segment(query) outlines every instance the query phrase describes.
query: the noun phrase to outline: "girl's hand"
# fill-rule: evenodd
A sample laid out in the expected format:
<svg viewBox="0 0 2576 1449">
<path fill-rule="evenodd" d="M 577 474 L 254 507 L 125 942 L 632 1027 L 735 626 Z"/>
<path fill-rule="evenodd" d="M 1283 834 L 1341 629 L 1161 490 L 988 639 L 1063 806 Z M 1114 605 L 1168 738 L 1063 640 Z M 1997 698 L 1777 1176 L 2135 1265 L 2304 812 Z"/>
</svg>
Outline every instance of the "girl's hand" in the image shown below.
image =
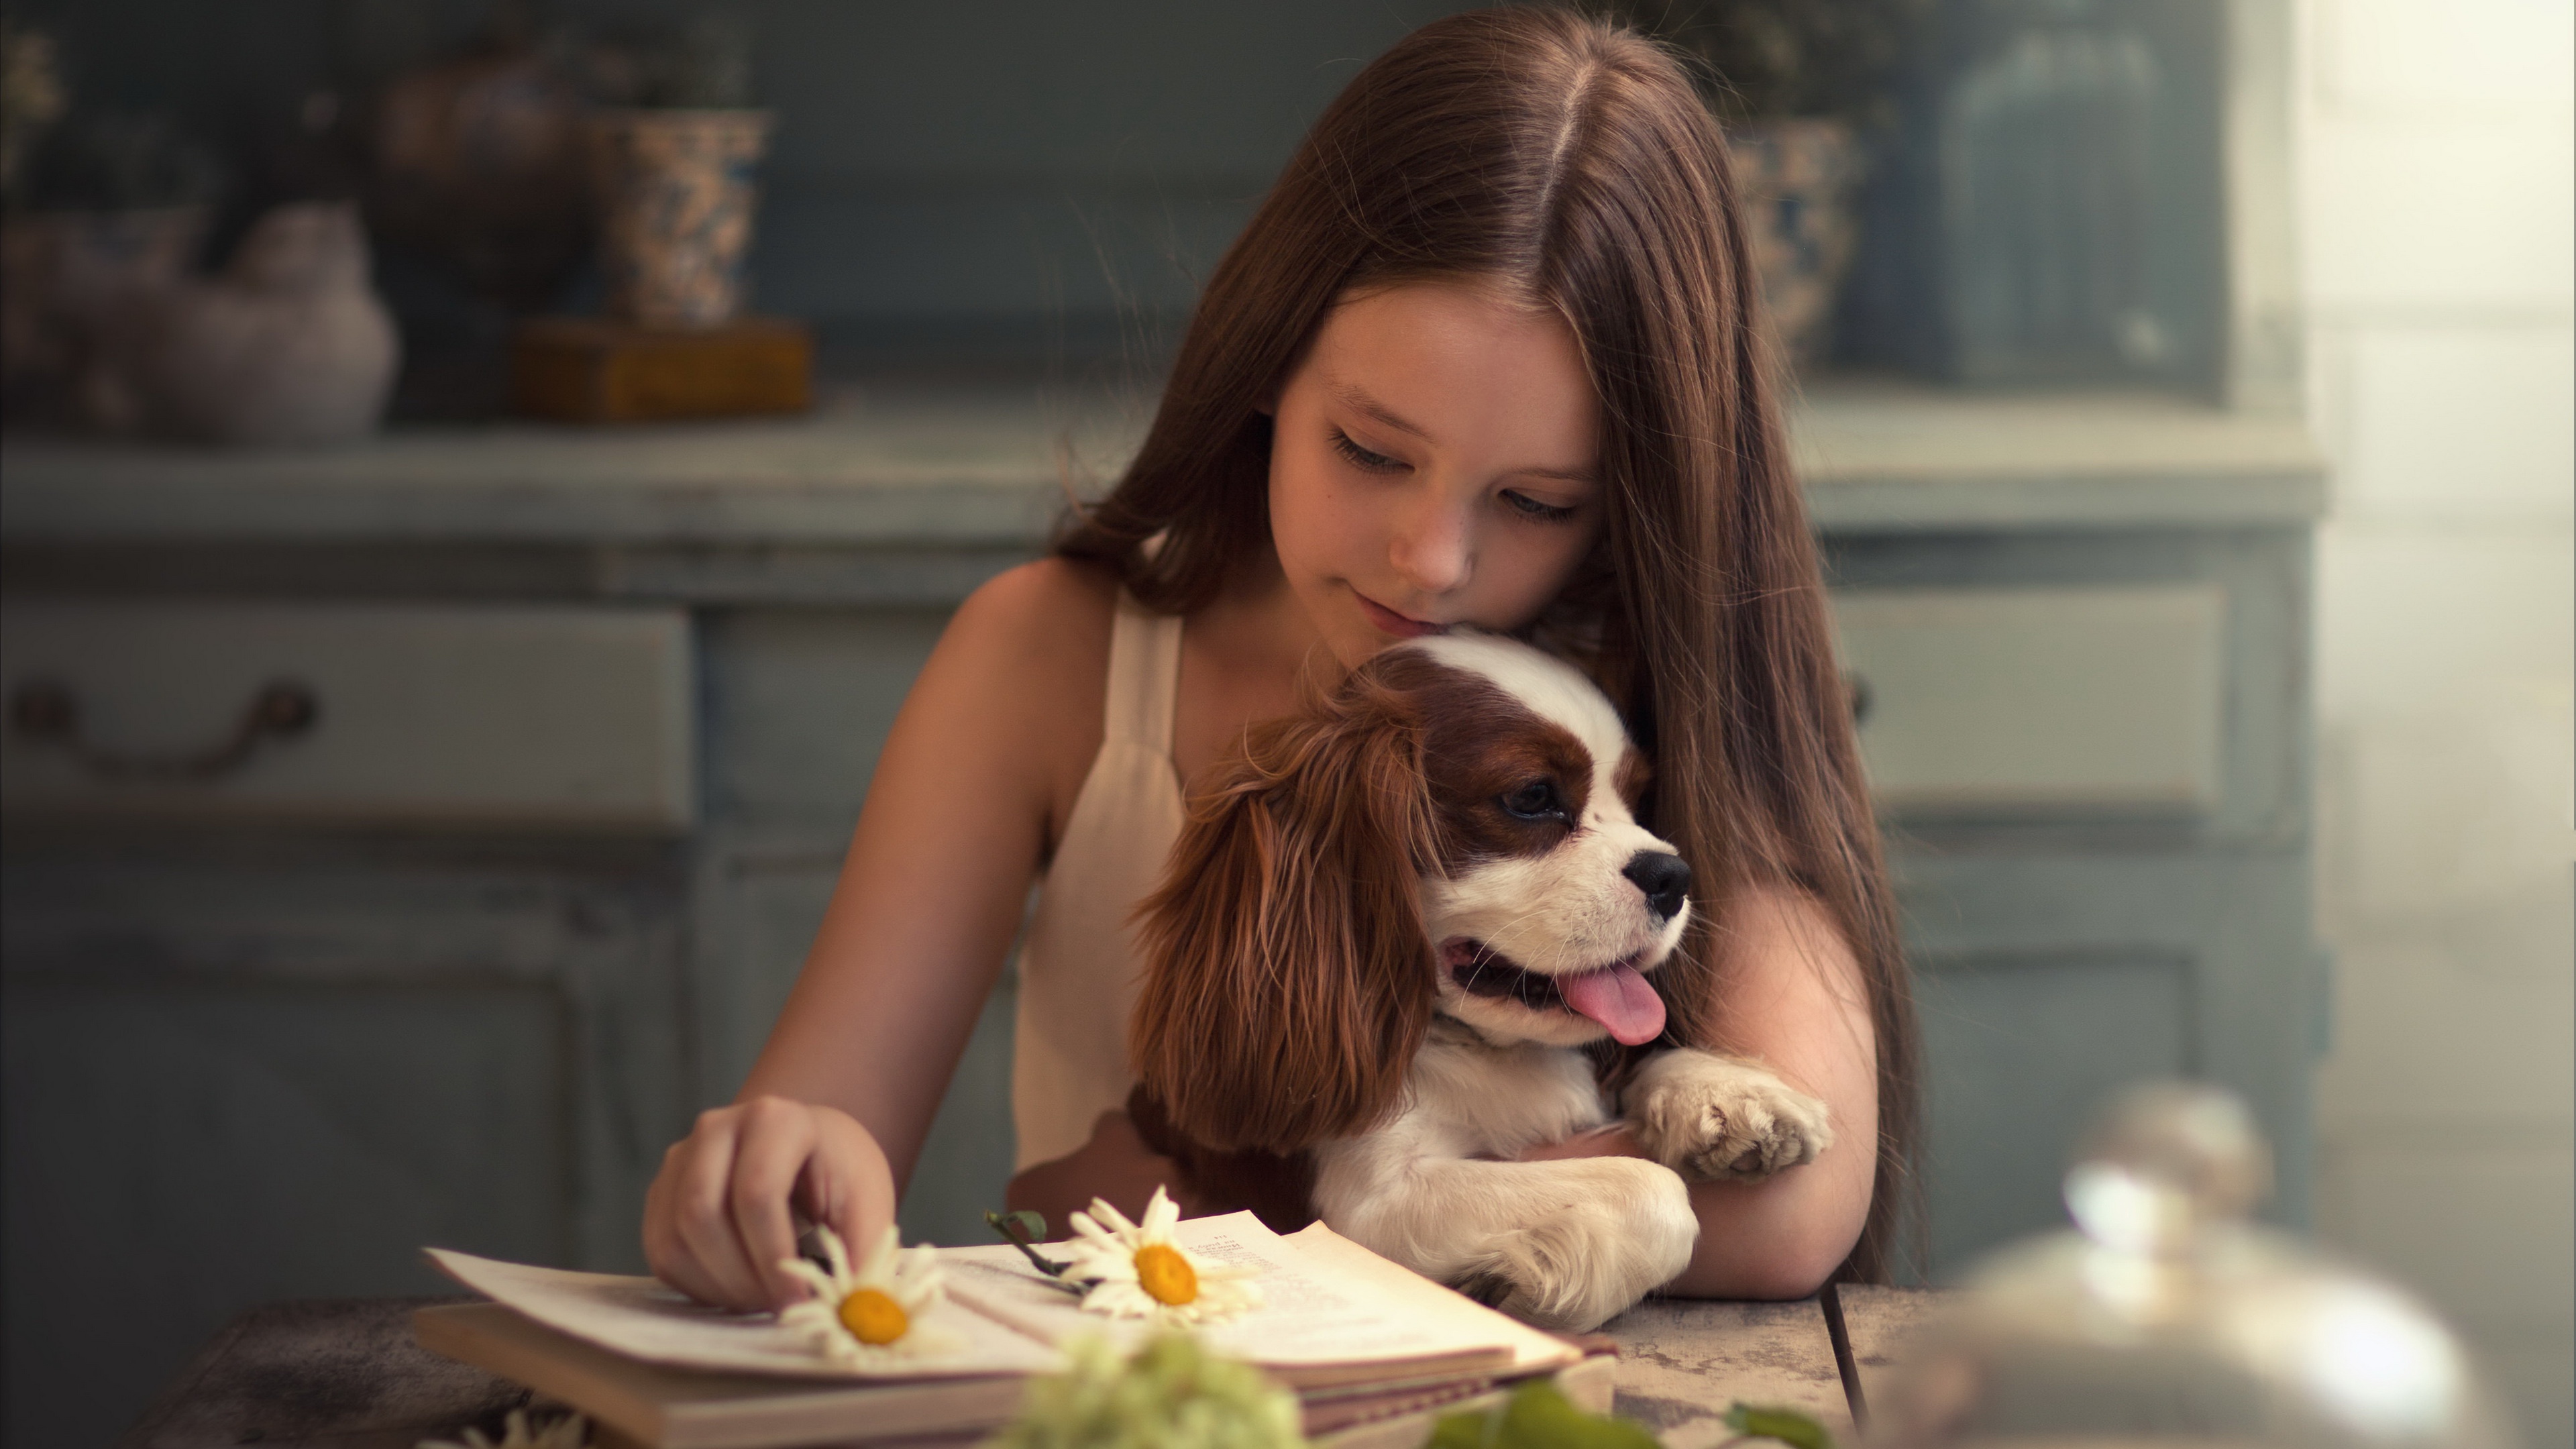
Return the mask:
<svg viewBox="0 0 2576 1449">
<path fill-rule="evenodd" d="M 796 1256 L 797 1218 L 830 1226 L 854 1252 L 863 1252 L 895 1217 L 897 1195 L 886 1155 L 863 1126 L 840 1110 L 768 1095 L 702 1113 L 689 1137 L 671 1147 L 647 1195 L 643 1239 L 650 1267 L 662 1281 L 709 1304 L 741 1310 L 779 1309 L 803 1298 L 807 1291 L 777 1265 Z"/>
</svg>

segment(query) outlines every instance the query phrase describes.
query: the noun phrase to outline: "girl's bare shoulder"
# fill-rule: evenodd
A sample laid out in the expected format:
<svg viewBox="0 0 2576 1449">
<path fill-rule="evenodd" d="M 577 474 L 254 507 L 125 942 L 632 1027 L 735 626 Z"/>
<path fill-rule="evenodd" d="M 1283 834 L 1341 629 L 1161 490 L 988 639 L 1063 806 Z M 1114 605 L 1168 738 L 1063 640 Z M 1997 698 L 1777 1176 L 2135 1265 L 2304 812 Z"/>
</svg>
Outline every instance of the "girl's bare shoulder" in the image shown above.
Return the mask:
<svg viewBox="0 0 2576 1449">
<path fill-rule="evenodd" d="M 949 627 L 949 636 L 981 655 L 1048 674 L 1088 675 L 1097 693 L 1106 665 L 1118 582 L 1093 565 L 1051 556 L 1013 567 L 982 584 L 961 604 Z"/>
<path fill-rule="evenodd" d="M 939 644 L 939 663 L 988 709 L 1001 717 L 1068 804 L 1099 748 L 1117 580 L 1094 566 L 1060 558 L 1046 558 L 1011 568 L 980 586 L 959 606 Z"/>
</svg>

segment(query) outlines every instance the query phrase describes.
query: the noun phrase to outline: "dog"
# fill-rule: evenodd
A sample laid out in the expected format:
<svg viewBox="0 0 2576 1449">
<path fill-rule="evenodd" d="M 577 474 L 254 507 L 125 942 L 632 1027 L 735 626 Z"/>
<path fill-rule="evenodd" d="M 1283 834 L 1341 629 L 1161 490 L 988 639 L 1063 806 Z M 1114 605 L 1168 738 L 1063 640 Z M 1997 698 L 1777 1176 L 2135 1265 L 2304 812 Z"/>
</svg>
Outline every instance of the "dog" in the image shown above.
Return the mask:
<svg viewBox="0 0 2576 1449">
<path fill-rule="evenodd" d="M 1758 1179 L 1813 1160 L 1834 1139 L 1827 1108 L 1760 1065 L 1672 1041 L 1654 975 L 1671 961 L 1692 918 L 1689 865 L 1635 817 L 1651 773 L 1608 699 L 1575 667 L 1503 636 L 1455 630 L 1384 650 L 1300 714 L 1256 728 L 1195 800 L 1163 885 L 1138 911 L 1145 963 L 1129 1039 L 1139 1080 L 1130 1107 L 1147 1142 L 1181 1160 L 1204 1204 L 1257 1206 L 1275 1227 L 1312 1215 L 1378 1253 L 1544 1327 L 1589 1331 L 1682 1272 L 1699 1233 L 1687 1182 Z M 1603 1065 L 1659 1043 L 1614 1079 L 1617 1110 L 1646 1154 L 1515 1162 L 1518 1153 L 1611 1123 Z"/>
</svg>

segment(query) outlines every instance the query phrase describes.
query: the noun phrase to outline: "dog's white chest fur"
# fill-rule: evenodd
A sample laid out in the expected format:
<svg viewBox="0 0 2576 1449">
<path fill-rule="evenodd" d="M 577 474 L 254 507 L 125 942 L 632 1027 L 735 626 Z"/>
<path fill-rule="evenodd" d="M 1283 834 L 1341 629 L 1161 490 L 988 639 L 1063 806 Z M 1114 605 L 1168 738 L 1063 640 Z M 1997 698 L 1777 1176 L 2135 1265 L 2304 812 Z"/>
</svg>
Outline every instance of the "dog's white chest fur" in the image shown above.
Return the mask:
<svg viewBox="0 0 2576 1449">
<path fill-rule="evenodd" d="M 1534 1042 L 1491 1043 L 1461 1024 L 1444 1018 L 1434 1023 L 1408 1074 L 1409 1106 L 1378 1135 L 1398 1136 L 1410 1150 L 1447 1156 L 1511 1158 L 1527 1147 L 1561 1140 L 1605 1124 L 1610 1118 L 1589 1061 L 1581 1052 Z"/>
</svg>

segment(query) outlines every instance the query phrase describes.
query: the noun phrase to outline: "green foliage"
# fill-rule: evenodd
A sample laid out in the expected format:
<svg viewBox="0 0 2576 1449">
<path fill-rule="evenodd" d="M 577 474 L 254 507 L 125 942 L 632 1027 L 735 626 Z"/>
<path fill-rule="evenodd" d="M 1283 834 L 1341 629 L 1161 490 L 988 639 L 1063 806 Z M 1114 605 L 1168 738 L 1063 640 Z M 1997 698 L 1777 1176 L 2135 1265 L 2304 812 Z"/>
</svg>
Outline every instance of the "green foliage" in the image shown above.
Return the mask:
<svg viewBox="0 0 2576 1449">
<path fill-rule="evenodd" d="M 1029 1386 L 1020 1417 L 991 1441 L 987 1449 L 1303 1449 L 1298 1401 L 1247 1364 L 1213 1355 L 1191 1336 L 1175 1334 L 1156 1338 L 1126 1361 L 1103 1339 L 1087 1339 L 1069 1348 L 1072 1365 L 1068 1373 L 1038 1379 Z"/>
<path fill-rule="evenodd" d="M 1817 1420 L 1799 1411 L 1784 1408 L 1755 1406 L 1738 1401 L 1722 1416 L 1722 1422 L 1742 1436 L 1774 1439 L 1800 1449 L 1835 1449 L 1834 1441 L 1828 1430 Z"/>
<path fill-rule="evenodd" d="M 1647 1429 L 1615 1417 L 1591 1414 L 1575 1406 L 1552 1380 L 1538 1379 L 1523 1384 L 1505 1403 L 1480 1413 L 1453 1414 L 1439 1419 L 1425 1449 L 1660 1449 L 1660 1443 Z"/>
</svg>

